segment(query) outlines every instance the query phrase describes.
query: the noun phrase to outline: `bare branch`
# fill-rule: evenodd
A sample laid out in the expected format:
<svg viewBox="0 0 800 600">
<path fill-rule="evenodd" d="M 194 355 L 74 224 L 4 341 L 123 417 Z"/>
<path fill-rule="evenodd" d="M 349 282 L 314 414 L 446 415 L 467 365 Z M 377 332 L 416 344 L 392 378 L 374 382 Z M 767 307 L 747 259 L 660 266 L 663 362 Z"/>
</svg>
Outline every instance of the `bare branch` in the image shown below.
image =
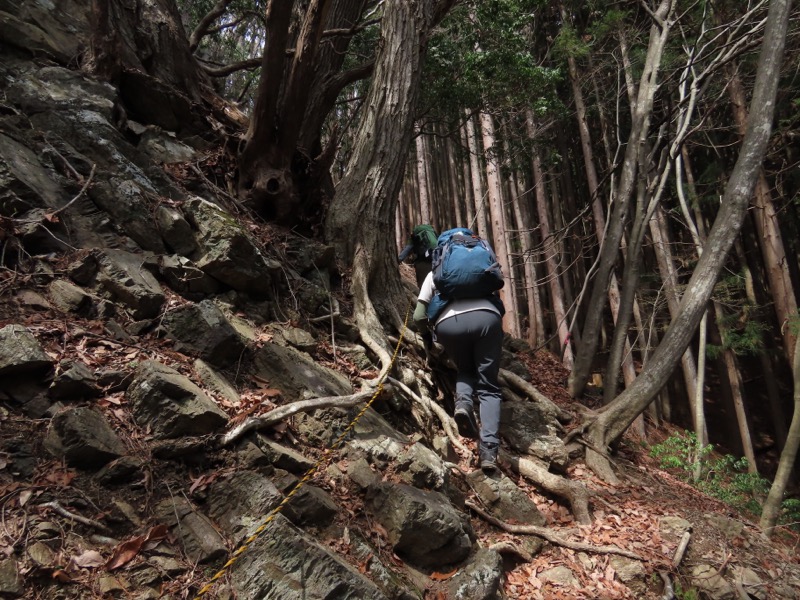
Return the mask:
<svg viewBox="0 0 800 600">
<path fill-rule="evenodd" d="M 613 546 L 596 546 L 591 544 L 566 540 L 555 533 L 548 528 L 534 525 L 519 525 L 507 523 L 492 516 L 469 500 L 464 504 L 489 523 L 509 533 L 535 535 L 559 546 L 574 550 L 600 554 L 614 554 L 641 561 L 642 557 L 632 552 Z"/>
</svg>

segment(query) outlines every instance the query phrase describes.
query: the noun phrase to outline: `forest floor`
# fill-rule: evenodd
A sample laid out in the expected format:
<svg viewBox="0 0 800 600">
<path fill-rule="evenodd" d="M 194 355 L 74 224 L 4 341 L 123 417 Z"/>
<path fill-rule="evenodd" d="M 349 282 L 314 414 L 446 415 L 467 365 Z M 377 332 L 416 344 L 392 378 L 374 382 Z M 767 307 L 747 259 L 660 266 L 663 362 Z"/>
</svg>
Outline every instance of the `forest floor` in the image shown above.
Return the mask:
<svg viewBox="0 0 800 600">
<path fill-rule="evenodd" d="M 568 478 L 583 483 L 592 493 L 593 524 L 586 526 L 576 524 L 567 506 L 506 471 L 535 502 L 554 533 L 566 539 L 598 546 L 612 545 L 640 555 L 645 568 L 646 592 L 636 593 L 621 582 L 612 554 L 579 552 L 548 543 L 530 562 L 508 559 L 505 589 L 508 598 L 593 599 L 660 598 L 662 571 L 679 590 L 688 588 L 684 575 L 694 564 L 712 564 L 722 573 L 737 567 L 751 568 L 765 582 L 782 580 L 787 570 L 800 571 L 797 549 L 800 539 L 791 529 L 781 528 L 771 543 L 761 538 L 751 518 L 706 495 L 658 467 L 643 443 L 625 440 L 614 460 L 623 483 L 614 487 L 601 482 L 578 460 L 568 469 Z M 106 493 L 89 474 L 77 471 L 53 460 L 41 447 L 49 419 L 29 419 L 12 406 L 0 404 L 0 560 L 13 556 L 19 561 L 26 584 L 25 598 L 78 598 L 111 597 L 99 591 L 101 578 L 109 572 L 120 573 L 136 564 L 143 530 L 160 533 L 154 522 L 144 521 L 138 530 L 108 507 Z M 154 336 L 142 335 L 134 345 L 111 340 L 100 321 L 65 320 L 36 298 L 34 289 L 12 295 L 8 287 L 0 302 L 0 327 L 16 322 L 29 328 L 53 359 L 82 361 L 94 370 L 125 368 L 133 361 L 154 358 L 190 373 L 191 359 L 170 349 L 168 342 Z M 228 457 L 222 455 L 211 461 L 212 470 L 202 473 L 178 462 L 156 461 L 119 496 L 145 516 L 167 486 L 173 493 L 196 494 L 231 467 Z M 576 412 L 566 390 L 567 373 L 553 355 L 541 350 L 526 357 L 535 387 L 566 410 Z M 134 425 L 122 392 L 103 395 L 95 402 L 131 446 L 140 450 L 143 458 L 149 457 L 148 436 Z M 189 598 L 209 576 L 208 570 L 187 563 L 161 589 L 175 598 Z M 662 538 L 661 518 L 670 516 L 682 517 L 693 526 L 688 550 L 678 569 L 671 566 L 677 540 Z M 504 533 L 474 515 L 472 521 L 482 547 L 507 541 L 519 548 L 525 536 Z M 52 501 L 103 526 L 105 536 L 113 542 L 104 547 L 89 539 L 99 528 L 68 521 L 53 512 Z M 35 529 L 46 523 L 58 522 L 46 542 L 55 555 L 48 566 L 29 552 L 41 536 Z M 328 489 L 344 509 L 343 519 L 361 514 L 362 497 L 347 489 Z M 568 587 L 540 575 L 560 566 L 570 569 L 580 585 Z M 740 534 L 726 535 L 711 514 L 742 525 Z M 241 408 L 224 407 L 233 419 L 239 410 L 253 410 L 245 394 Z M 651 444 L 662 440 L 673 432 L 653 429 Z M 437 573 L 431 579 L 444 582 L 453 573 Z M 433 586 L 425 598 L 445 598 Z M 24 447 L 30 454 L 22 457 L 14 453 Z M 347 552 L 333 543 L 333 550 Z M 21 464 L 28 475 L 19 474 Z"/>
</svg>

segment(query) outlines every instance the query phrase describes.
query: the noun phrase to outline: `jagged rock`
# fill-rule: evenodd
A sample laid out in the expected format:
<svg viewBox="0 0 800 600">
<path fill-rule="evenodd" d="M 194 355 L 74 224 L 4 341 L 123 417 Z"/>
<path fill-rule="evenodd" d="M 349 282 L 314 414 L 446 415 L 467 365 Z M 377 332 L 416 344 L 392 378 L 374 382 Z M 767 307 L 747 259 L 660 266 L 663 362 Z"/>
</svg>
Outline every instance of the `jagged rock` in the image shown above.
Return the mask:
<svg viewBox="0 0 800 600">
<path fill-rule="evenodd" d="M 86 407 L 77 407 L 64 410 L 53 417 L 44 443 L 45 449 L 58 458 L 64 457 L 71 466 L 91 469 L 100 467 L 126 453 L 122 442 L 100 412 Z"/>
<path fill-rule="evenodd" d="M 97 480 L 104 485 L 109 485 L 128 482 L 135 476 L 141 474 L 144 463 L 141 459 L 129 456 L 124 456 L 112 461 L 102 468 L 96 475 Z"/>
<path fill-rule="evenodd" d="M 705 519 L 716 529 L 722 533 L 727 539 L 731 540 L 740 536 L 744 530 L 744 524 L 739 520 L 733 519 L 717 513 L 709 513 L 705 515 Z"/>
<path fill-rule="evenodd" d="M 379 482 L 381 478 L 379 474 L 372 470 L 368 461 L 365 458 L 361 457 L 348 464 L 347 471 L 349 478 L 360 487 L 364 489 Z"/>
<path fill-rule="evenodd" d="M 166 248 L 160 236 L 153 234 L 154 224 L 151 216 L 154 187 L 152 183 L 139 175 L 132 179 L 126 178 L 131 175 L 128 170 L 113 171 L 122 177 L 111 176 L 106 180 L 101 179 L 86 192 L 93 202 L 110 216 L 115 226 L 120 228 L 141 248 L 159 254 L 166 253 Z M 125 160 L 119 157 L 120 162 Z"/>
<path fill-rule="evenodd" d="M 275 467 L 281 469 L 294 473 L 305 473 L 314 463 L 302 454 L 287 447 L 272 441 L 261 435 L 256 435 L 255 442 L 258 447 Z"/>
<path fill-rule="evenodd" d="M 254 471 L 238 471 L 228 478 L 219 480 L 209 486 L 207 499 L 208 515 L 237 543 L 261 524 L 267 514 L 283 500 L 283 495 L 271 480 Z"/>
<path fill-rule="evenodd" d="M 560 586 L 575 588 L 580 588 L 580 583 L 571 570 L 565 566 L 558 566 L 556 567 L 545 570 L 538 574 L 538 578 L 545 582 L 551 582 Z"/>
<path fill-rule="evenodd" d="M 115 577 L 110 575 L 103 575 L 98 578 L 97 584 L 98 590 L 103 597 L 114 596 L 127 592 L 129 586 L 124 579 Z"/>
<path fill-rule="evenodd" d="M 446 488 L 449 478 L 449 470 L 444 465 L 441 458 L 437 454 L 422 443 L 418 442 L 405 448 L 403 454 L 396 459 L 398 473 L 402 480 L 416 487 L 440 491 Z"/>
<path fill-rule="evenodd" d="M 60 279 L 55 279 L 50 285 L 48 290 L 51 300 L 56 307 L 65 312 L 73 312 L 85 316 L 91 314 L 92 304 L 92 296 L 82 288 L 71 283 Z"/>
<path fill-rule="evenodd" d="M 98 272 L 99 268 L 97 257 L 95 253 L 89 253 L 79 258 L 70 264 L 67 268 L 67 273 L 69 277 L 79 285 L 89 285 L 94 279 Z"/>
<path fill-rule="evenodd" d="M 641 562 L 626 557 L 618 556 L 612 556 L 609 561 L 610 565 L 615 569 L 617 579 L 628 587 L 638 597 L 643 597 L 647 591 L 647 572 Z"/>
<path fill-rule="evenodd" d="M 354 427 L 352 439 L 347 443 L 349 447 L 364 452 L 369 457 L 370 461 L 381 467 L 394 460 L 403 453 L 405 449 L 411 442 L 410 438 L 395 429 L 378 413 L 370 408 L 364 414 Z"/>
<path fill-rule="evenodd" d="M 424 592 L 412 583 L 404 580 L 402 576 L 385 565 L 380 559 L 381 552 L 356 531 L 346 531 L 344 535 L 349 535 L 352 556 L 361 564 L 365 566 L 366 572 L 388 597 L 394 600 L 419 600 L 424 597 Z"/>
<path fill-rule="evenodd" d="M 249 440 L 245 440 L 237 447 L 236 460 L 239 467 L 245 469 L 254 470 L 268 475 L 274 472 L 274 467 L 266 455 L 260 450 L 256 444 Z"/>
<path fill-rule="evenodd" d="M 530 455 L 542 460 L 554 471 L 561 473 L 565 471 L 569 461 L 568 452 L 563 442 L 556 433 L 555 426 L 545 412 L 535 403 L 520 401 L 505 401 L 501 409 L 501 415 L 500 434 L 517 453 Z"/>
<path fill-rule="evenodd" d="M 166 245 L 177 254 L 185 257 L 190 255 L 197 250 L 197 244 L 191 227 L 180 211 L 174 208 L 162 204 L 156 209 L 155 218 L 156 224 Z"/>
<path fill-rule="evenodd" d="M 262 297 L 269 296 L 272 290 L 272 271 L 280 271 L 280 265 L 266 258 L 244 228 L 236 222 L 234 218 L 213 204 L 200 198 L 194 198 L 183 205 L 183 212 L 197 231 L 196 240 L 200 249 L 191 257 L 200 269 L 221 282 L 236 290 L 252 293 Z"/>
<path fill-rule="evenodd" d="M 301 530 L 292 525 L 286 518 L 279 514 L 241 557 L 231 571 L 231 583 L 240 598 L 258 598 L 262 600 L 282 600 L 288 598 L 308 598 L 312 599 L 333 598 L 337 600 L 388 600 L 386 595 L 373 583 Z"/>
<path fill-rule="evenodd" d="M 240 400 L 240 395 L 227 379 L 210 365 L 201 359 L 194 360 L 193 366 L 195 371 L 205 386 L 215 393 L 220 395 L 232 403 L 237 404 Z"/>
<path fill-rule="evenodd" d="M 96 374 L 96 379 L 97 385 L 105 390 L 109 393 L 114 393 L 119 391 L 123 391 L 128 388 L 134 377 L 132 372 L 125 370 L 120 370 L 112 368 L 100 370 Z"/>
<path fill-rule="evenodd" d="M 65 361 L 60 365 L 61 371 L 54 378 L 49 391 L 51 397 L 57 399 L 70 399 L 70 400 L 87 398 L 97 396 L 99 392 L 94 375 L 90 369 L 82 362 Z"/>
<path fill-rule="evenodd" d="M 203 271 L 187 258 L 177 255 L 160 256 L 158 268 L 159 272 L 170 288 L 189 299 L 194 300 L 216 293 L 220 288 L 220 283 Z"/>
<path fill-rule="evenodd" d="M 148 154 L 155 162 L 159 163 L 168 164 L 180 162 L 187 162 L 194 159 L 196 155 L 196 151 L 189 146 L 177 140 L 175 134 L 170 131 L 165 131 L 158 127 L 146 127 L 142 132 L 138 146 Z M 127 125 L 131 128 L 136 125 L 135 122 L 129 121 Z"/>
<path fill-rule="evenodd" d="M 12 559 L 0 560 L 0 596 L 13 598 L 22 596 L 24 592 L 23 583 L 18 571 L 16 561 Z"/>
<path fill-rule="evenodd" d="M 481 548 L 476 553 L 469 561 L 448 583 L 449 598 L 453 600 L 499 600 L 505 597 L 502 589 L 503 579 L 503 560 L 499 553 L 491 549 Z"/>
<path fill-rule="evenodd" d="M 404 484 L 380 483 L 368 489 L 367 509 L 386 530 L 394 551 L 403 556 L 411 563 L 426 568 L 436 568 L 457 563 L 463 560 L 469 555 L 474 534 L 470 526 L 454 509 L 442 493 L 419 490 Z"/>
<path fill-rule="evenodd" d="M 302 351 L 308 352 L 313 351 L 316 347 L 317 343 L 315 339 L 311 334 L 304 330 L 296 327 L 285 327 L 280 329 L 280 335 L 286 343 Z"/>
<path fill-rule="evenodd" d="M 737 597 L 734 588 L 724 578 L 719 572 L 718 568 L 708 564 L 698 564 L 691 567 L 688 577 L 690 584 L 702 591 L 709 600 L 732 600 Z"/>
<path fill-rule="evenodd" d="M 0 134 L 0 214 L 11 217 L 17 217 L 35 208 L 56 208 L 60 202 L 62 193 L 58 185 L 54 183 L 34 152 L 26 146 L 10 137 Z"/>
<path fill-rule="evenodd" d="M 765 583 L 761 577 L 752 569 L 747 567 L 739 567 L 734 569 L 733 579 L 740 582 L 742 587 L 750 598 L 757 600 L 767 600 L 768 596 Z M 780 598 L 785 596 L 776 596 Z"/>
<path fill-rule="evenodd" d="M 312 360 L 309 356 L 294 349 L 268 342 L 254 352 L 253 369 L 258 376 L 270 382 L 270 386 L 282 390 L 284 398 L 291 400 L 303 399 L 307 396 L 320 397 L 352 394 L 352 388 L 348 380 L 339 373 L 321 366 Z"/>
<path fill-rule="evenodd" d="M 482 471 L 478 470 L 468 475 L 468 479 L 476 494 L 480 497 L 482 505 L 494 516 L 502 521 L 541 526 L 545 524 L 546 520 L 529 496 L 523 491 L 510 479 L 502 475 L 498 477 L 487 477 Z"/>
<path fill-rule="evenodd" d="M 180 540 L 181 546 L 189 560 L 203 564 L 218 560 L 228 555 L 224 540 L 206 516 L 193 507 L 189 501 L 179 496 L 175 496 L 160 503 L 155 508 L 156 519 L 170 527 L 171 532 Z"/>
<path fill-rule="evenodd" d="M 305 484 L 295 493 L 287 506 L 291 511 L 285 515 L 295 524 L 322 527 L 330 525 L 338 510 L 336 503 L 327 492 L 313 485 Z M 275 484 L 286 494 L 290 493 L 298 482 L 298 478 L 288 473 L 282 476 L 276 473 Z"/>
<path fill-rule="evenodd" d="M 167 312 L 162 320 L 162 324 L 167 332 L 167 337 L 177 341 L 176 349 L 193 354 L 199 354 L 201 358 L 219 367 L 227 367 L 240 360 L 245 348 L 244 342 L 227 320 L 224 314 L 209 299 L 196 304 L 188 304 Z"/>
<path fill-rule="evenodd" d="M 108 249 L 97 254 L 98 269 L 97 282 L 112 298 L 126 306 L 131 310 L 131 315 L 136 320 L 152 318 L 159 314 L 166 298 L 160 286 L 154 277 L 142 267 L 145 256 L 133 254 L 122 250 Z"/>
<path fill-rule="evenodd" d="M 135 378 L 127 390 L 126 395 L 137 423 L 150 429 L 157 439 L 172 438 L 187 435 L 203 435 L 217 430 L 227 424 L 227 415 L 198 387 L 187 378 L 176 371 L 156 361 L 145 361 L 136 370 Z"/>
<path fill-rule="evenodd" d="M 0 376 L 4 376 L 25 373 L 45 372 L 53 367 L 53 361 L 44 351 L 34 336 L 24 326 L 12 324 L 0 329 Z"/>
</svg>

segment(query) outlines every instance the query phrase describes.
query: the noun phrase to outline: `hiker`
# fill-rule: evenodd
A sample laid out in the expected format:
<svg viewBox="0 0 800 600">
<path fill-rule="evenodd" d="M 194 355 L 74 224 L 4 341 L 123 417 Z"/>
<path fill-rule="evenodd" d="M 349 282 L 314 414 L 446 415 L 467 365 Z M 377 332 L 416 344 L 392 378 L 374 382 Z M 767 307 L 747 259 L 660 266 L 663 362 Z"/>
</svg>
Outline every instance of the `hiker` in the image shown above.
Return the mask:
<svg viewBox="0 0 800 600">
<path fill-rule="evenodd" d="M 398 256 L 398 262 L 404 262 L 409 256 L 413 255 L 413 262 L 418 287 L 421 287 L 422 283 L 427 275 L 431 270 L 432 251 L 437 247 L 437 237 L 434 228 L 428 224 L 422 224 L 414 227 L 410 236 L 408 244 L 405 246 Z"/>
<path fill-rule="evenodd" d="M 497 469 L 501 392 L 498 380 L 503 336 L 502 319 L 505 309 L 497 292 L 503 285 L 503 276 L 493 251 L 486 242 L 473 234 L 469 229 L 457 228 L 440 234 L 433 258 L 432 272 L 423 281 L 414 315 L 414 321 L 420 329 L 431 327 L 437 340 L 456 364 L 457 370 L 454 417 L 460 436 L 480 440 L 479 449 L 480 468 L 489 475 Z M 478 397 L 480 412 L 480 432 L 473 409 L 473 395 Z"/>
</svg>

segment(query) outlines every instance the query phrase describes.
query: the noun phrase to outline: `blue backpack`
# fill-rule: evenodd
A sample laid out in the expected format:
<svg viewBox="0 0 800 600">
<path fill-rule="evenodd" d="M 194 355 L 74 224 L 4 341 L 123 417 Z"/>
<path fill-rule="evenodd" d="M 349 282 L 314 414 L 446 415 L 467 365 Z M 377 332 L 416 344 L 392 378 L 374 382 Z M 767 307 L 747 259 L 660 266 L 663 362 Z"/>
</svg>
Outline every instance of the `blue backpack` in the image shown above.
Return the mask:
<svg viewBox="0 0 800 600">
<path fill-rule="evenodd" d="M 428 306 L 427 313 L 428 319 L 434 322 L 449 301 L 456 299 L 479 298 L 496 298 L 495 292 L 502 288 L 504 284 L 501 268 L 491 247 L 486 241 L 476 236 L 471 230 L 464 228 L 455 228 L 444 232 L 438 237 L 437 246 L 433 253 L 432 264 L 433 280 L 437 293 Z"/>
</svg>

